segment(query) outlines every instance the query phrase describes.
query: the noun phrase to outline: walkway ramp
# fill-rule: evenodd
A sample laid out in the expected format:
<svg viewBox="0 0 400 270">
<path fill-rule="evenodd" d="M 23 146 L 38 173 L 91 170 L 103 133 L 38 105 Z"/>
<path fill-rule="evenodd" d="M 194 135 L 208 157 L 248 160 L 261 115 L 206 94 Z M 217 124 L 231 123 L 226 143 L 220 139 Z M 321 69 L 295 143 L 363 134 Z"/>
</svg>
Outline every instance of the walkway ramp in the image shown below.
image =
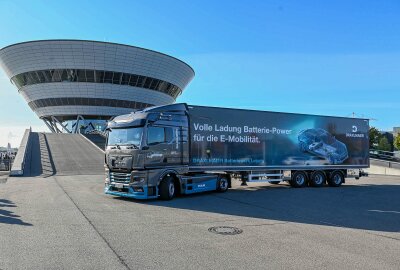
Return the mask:
<svg viewBox="0 0 400 270">
<path fill-rule="evenodd" d="M 104 173 L 104 156 L 103 152 L 86 138 L 79 134 L 66 134 L 44 133 L 31 132 L 29 138 L 23 171 L 24 177 L 32 177 L 39 176 L 43 177 L 55 175 L 92 175 Z"/>
<path fill-rule="evenodd" d="M 55 174 L 60 175 L 81 175 L 104 174 L 104 153 L 80 134 L 60 134 L 50 133 L 45 135 L 49 146 L 49 150 L 55 169 Z"/>
</svg>

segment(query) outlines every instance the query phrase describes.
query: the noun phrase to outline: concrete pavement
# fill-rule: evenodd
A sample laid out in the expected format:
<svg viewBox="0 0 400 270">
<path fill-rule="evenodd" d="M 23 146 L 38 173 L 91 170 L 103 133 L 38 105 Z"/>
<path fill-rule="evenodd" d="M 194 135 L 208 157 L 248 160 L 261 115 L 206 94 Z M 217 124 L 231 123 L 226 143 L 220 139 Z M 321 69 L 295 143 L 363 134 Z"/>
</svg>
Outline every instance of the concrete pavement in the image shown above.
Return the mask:
<svg viewBox="0 0 400 270">
<path fill-rule="evenodd" d="M 69 176 L 56 176 L 44 178 L 9 178 L 6 184 L 0 184 L 0 263 L 0 269 L 197 269 L 313 269 L 317 268 L 332 269 L 398 269 L 400 264 L 400 178 L 377 176 L 363 178 L 359 181 L 351 180 L 340 188 L 314 188 L 294 189 L 284 185 L 251 185 L 245 188 L 239 187 L 237 182 L 233 189 L 223 194 L 213 192 L 177 198 L 172 201 L 140 201 L 111 197 L 103 194 L 103 175 Z M 207 230 L 213 226 L 232 226 L 244 230 L 240 235 L 216 235 Z"/>
</svg>

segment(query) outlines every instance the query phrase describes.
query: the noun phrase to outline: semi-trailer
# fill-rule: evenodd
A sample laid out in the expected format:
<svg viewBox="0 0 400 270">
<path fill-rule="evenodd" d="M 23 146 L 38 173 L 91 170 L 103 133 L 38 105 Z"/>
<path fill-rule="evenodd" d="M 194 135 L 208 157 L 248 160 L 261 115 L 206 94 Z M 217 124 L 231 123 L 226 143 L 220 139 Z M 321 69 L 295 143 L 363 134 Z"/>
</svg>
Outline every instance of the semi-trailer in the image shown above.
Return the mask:
<svg viewBox="0 0 400 270">
<path fill-rule="evenodd" d="M 189 194 L 207 191 L 226 192 L 231 185 L 232 179 L 239 178 L 244 186 L 249 182 L 269 182 L 275 184 L 284 181 L 297 188 L 309 186 L 320 187 L 327 185 L 333 187 L 340 187 L 347 178 L 359 178 L 365 175 L 363 169 L 369 167 L 369 120 L 364 119 L 301 114 L 188 105 L 184 103 L 153 107 L 116 117 L 107 124 L 107 142 L 105 152 L 105 194 L 142 199 L 160 198 L 168 201 L 178 194 Z"/>
</svg>

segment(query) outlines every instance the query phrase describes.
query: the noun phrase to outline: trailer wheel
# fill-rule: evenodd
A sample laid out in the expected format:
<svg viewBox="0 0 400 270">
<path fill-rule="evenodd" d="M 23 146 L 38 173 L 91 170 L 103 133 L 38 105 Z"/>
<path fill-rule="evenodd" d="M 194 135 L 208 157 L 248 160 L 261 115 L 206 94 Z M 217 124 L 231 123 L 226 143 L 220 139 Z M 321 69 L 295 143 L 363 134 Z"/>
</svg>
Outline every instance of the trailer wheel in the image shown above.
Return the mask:
<svg viewBox="0 0 400 270">
<path fill-rule="evenodd" d="M 328 181 L 328 185 L 332 187 L 337 187 L 341 186 L 344 181 L 344 174 L 343 176 L 342 172 L 336 170 L 331 173 L 329 178 Z"/>
<path fill-rule="evenodd" d="M 325 184 L 326 180 L 326 176 L 324 172 L 320 171 L 316 171 L 311 174 L 311 176 L 309 182 L 312 187 L 321 187 Z"/>
<path fill-rule="evenodd" d="M 303 171 L 297 171 L 292 175 L 292 179 L 290 181 L 290 185 L 293 187 L 299 188 L 307 186 L 308 180 L 307 174 Z"/>
<path fill-rule="evenodd" d="M 217 183 L 217 189 L 215 189 L 219 192 L 226 192 L 228 190 L 229 184 L 228 178 L 224 175 L 220 175 L 222 176 L 219 176 Z"/>
<path fill-rule="evenodd" d="M 170 200 L 174 197 L 175 193 L 175 185 L 173 177 L 169 176 L 166 176 L 161 182 L 159 186 L 159 188 L 160 198 L 163 200 Z"/>
</svg>

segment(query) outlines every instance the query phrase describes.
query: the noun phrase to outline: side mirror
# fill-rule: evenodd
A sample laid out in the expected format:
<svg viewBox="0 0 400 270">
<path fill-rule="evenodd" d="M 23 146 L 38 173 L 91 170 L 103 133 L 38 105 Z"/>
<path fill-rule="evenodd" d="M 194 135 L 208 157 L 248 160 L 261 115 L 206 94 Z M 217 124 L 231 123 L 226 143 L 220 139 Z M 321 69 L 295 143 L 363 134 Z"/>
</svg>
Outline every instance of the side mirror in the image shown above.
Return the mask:
<svg viewBox="0 0 400 270">
<path fill-rule="evenodd" d="M 142 150 L 148 150 L 149 148 L 149 146 L 144 146 L 143 145 Z"/>
</svg>

